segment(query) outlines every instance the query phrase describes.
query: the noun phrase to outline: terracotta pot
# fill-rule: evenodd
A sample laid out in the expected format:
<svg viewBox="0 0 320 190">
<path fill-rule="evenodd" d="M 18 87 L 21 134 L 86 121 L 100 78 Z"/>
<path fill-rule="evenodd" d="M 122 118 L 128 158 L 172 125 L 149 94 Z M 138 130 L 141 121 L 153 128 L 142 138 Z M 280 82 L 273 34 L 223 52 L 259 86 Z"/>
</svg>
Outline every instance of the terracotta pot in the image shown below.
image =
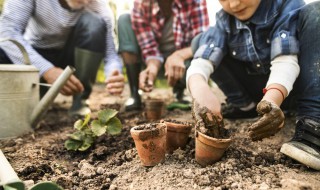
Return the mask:
<svg viewBox="0 0 320 190">
<path fill-rule="evenodd" d="M 231 139 L 219 139 L 210 137 L 196 130 L 195 135 L 196 140 L 195 147 L 195 158 L 198 163 L 202 166 L 210 165 L 220 160 L 222 157 L 225 151 L 230 145 L 232 141 Z"/>
<path fill-rule="evenodd" d="M 151 123 L 153 124 L 149 124 L 132 127 L 130 131 L 131 135 L 134 140 L 136 148 L 142 164 L 144 166 L 153 166 L 164 161 L 165 157 L 166 149 L 166 140 L 167 128 L 165 124 L 163 123 Z M 154 125 L 156 126 L 150 129 L 147 128 L 145 129 L 143 128 L 148 125 Z"/>
<path fill-rule="evenodd" d="M 178 122 L 173 121 L 169 121 L 163 120 L 161 122 L 166 124 L 167 126 L 167 152 L 170 153 L 179 148 L 184 149 L 188 141 L 190 132 L 192 128 L 192 125 L 189 123 L 185 122 L 185 123 L 177 121 Z"/>
<path fill-rule="evenodd" d="M 165 105 L 163 100 L 159 99 L 147 99 L 145 103 L 145 115 L 146 117 L 149 121 L 158 120 L 161 118 L 164 112 L 164 105 Z"/>
</svg>

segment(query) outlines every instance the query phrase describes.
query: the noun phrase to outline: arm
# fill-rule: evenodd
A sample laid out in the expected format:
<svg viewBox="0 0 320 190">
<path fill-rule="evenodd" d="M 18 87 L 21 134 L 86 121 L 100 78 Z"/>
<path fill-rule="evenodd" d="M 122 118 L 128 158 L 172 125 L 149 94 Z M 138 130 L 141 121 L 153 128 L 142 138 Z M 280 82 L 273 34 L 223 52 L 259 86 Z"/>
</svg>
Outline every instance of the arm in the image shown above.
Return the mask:
<svg viewBox="0 0 320 190">
<path fill-rule="evenodd" d="M 187 47 L 179 50 L 177 50 L 168 57 L 165 63 L 165 76 L 167 77 L 169 85 L 174 86 L 178 80 L 182 78 L 185 72 L 185 66 L 184 62 L 188 59 L 192 58 L 193 54 L 192 53 L 191 47 Z"/>
<path fill-rule="evenodd" d="M 256 122 L 251 125 L 249 129 L 249 135 L 253 140 L 257 140 L 274 135 L 276 133 L 283 127 L 285 118 L 283 113 L 279 107 L 290 92 L 295 81 L 299 74 L 300 69 L 298 64 L 298 60 L 296 55 L 283 55 L 275 58 L 271 63 L 271 71 L 267 85 L 265 94 L 261 101 L 257 106 L 257 111 L 262 117 Z"/>
<path fill-rule="evenodd" d="M 135 0 L 134 2 L 134 6 L 132 11 L 131 16 L 132 27 L 136 35 L 138 43 L 142 52 L 142 56 L 146 61 L 148 65 L 148 59 L 156 59 L 163 63 L 163 57 L 160 52 L 158 48 L 159 45 L 157 41 L 156 42 L 156 37 L 152 29 L 150 24 L 152 16 L 153 16 L 151 11 L 149 10 L 152 10 L 152 4 L 150 0 L 146 1 L 147 0 Z"/>
<path fill-rule="evenodd" d="M 17 41 L 24 46 L 29 56 L 31 63 L 40 70 L 41 77 L 45 72 L 54 67 L 52 64 L 35 51 L 33 47 L 23 38 L 23 33 L 25 30 L 28 22 L 31 17 L 34 10 L 33 6 L 34 2 L 31 0 L 7 0 L 4 5 L 3 10 L 1 17 L 0 24 L 0 38 L 7 39 L 7 38 L 16 40 Z M 8 42 L 1 42 L 1 48 L 5 51 L 8 56 L 13 62 L 15 64 L 24 64 L 22 54 L 16 52 L 21 52 L 13 43 L 6 41 Z"/>
<path fill-rule="evenodd" d="M 115 39 L 113 18 L 112 10 L 110 8 L 106 3 L 106 1 L 96 0 L 98 1 L 92 1 L 90 8 L 95 12 L 102 16 L 106 24 L 106 49 L 104 61 L 105 65 L 104 66 L 104 71 L 106 78 L 106 88 L 109 93 L 114 94 L 121 94 L 123 90 L 124 86 L 124 78 L 122 74 L 122 64 L 118 55 L 115 48 L 114 39 Z"/>
<path fill-rule="evenodd" d="M 6 38 L 15 40 L 24 46 L 27 52 L 29 57 L 32 64 L 40 70 L 40 74 L 49 84 L 53 84 L 63 71 L 61 68 L 54 67 L 50 62 L 45 59 L 23 38 L 23 34 L 26 28 L 28 22 L 31 17 L 34 10 L 33 6 L 34 2 L 31 0 L 22 1 L 24 0 L 7 0 L 4 6 L 3 11 L 0 22 L 0 38 Z M 15 64 L 24 64 L 23 57 L 19 50 L 15 45 L 8 41 L 6 41 L 1 43 L 1 48 L 5 51 L 8 56 L 13 62 Z M 83 91 L 83 87 L 80 81 L 79 81 L 73 74 L 63 87 L 60 92 L 65 95 L 71 95 Z"/>
</svg>

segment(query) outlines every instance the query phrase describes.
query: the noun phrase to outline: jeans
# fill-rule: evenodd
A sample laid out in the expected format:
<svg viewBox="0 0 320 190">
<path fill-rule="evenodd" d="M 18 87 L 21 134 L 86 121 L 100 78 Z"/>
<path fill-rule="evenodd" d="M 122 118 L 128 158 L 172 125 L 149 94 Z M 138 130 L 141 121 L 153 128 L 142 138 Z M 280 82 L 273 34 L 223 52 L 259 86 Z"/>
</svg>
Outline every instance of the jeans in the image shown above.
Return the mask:
<svg viewBox="0 0 320 190">
<path fill-rule="evenodd" d="M 34 47 L 37 52 L 50 62 L 57 67 L 64 68 L 68 65 L 74 66 L 76 69 L 80 69 L 75 66 L 75 48 L 79 48 L 94 52 L 100 53 L 104 53 L 106 48 L 105 36 L 106 32 L 106 25 L 103 19 L 99 16 L 97 14 L 86 12 L 79 19 L 77 23 L 72 30 L 68 39 L 63 49 L 42 49 Z M 2 49 L 0 47 L 0 63 L 12 63 L 12 62 Z M 40 86 L 41 96 L 47 91 L 46 87 Z M 86 95 L 91 93 L 91 89 L 85 89 Z M 89 64 L 92 64 L 87 62 L 87 68 L 94 67 Z M 89 81 L 80 81 L 84 83 L 89 83 Z M 42 83 L 45 82 L 44 79 L 40 79 Z M 81 67 L 81 69 L 85 69 L 86 67 Z"/>
<path fill-rule="evenodd" d="M 300 44 L 299 48 L 301 53 L 298 56 L 298 61 L 300 68 L 300 74 L 295 82 L 292 90 L 281 106 L 282 109 L 292 109 L 296 110 L 297 119 L 309 118 L 320 122 L 320 37 L 320 2 L 315 2 L 305 6 L 300 13 L 298 23 L 298 37 Z M 269 74 L 255 74 L 249 71 L 248 67 L 249 63 L 238 61 L 227 54 L 223 59 L 221 63 L 211 76 L 211 78 L 219 87 L 223 91 L 227 98 L 227 102 L 231 103 L 239 107 L 247 105 L 251 102 L 259 102 L 263 96 L 262 90 L 265 86 L 269 78 Z M 199 35 L 193 40 L 192 44 L 193 52 L 198 47 Z"/>
</svg>

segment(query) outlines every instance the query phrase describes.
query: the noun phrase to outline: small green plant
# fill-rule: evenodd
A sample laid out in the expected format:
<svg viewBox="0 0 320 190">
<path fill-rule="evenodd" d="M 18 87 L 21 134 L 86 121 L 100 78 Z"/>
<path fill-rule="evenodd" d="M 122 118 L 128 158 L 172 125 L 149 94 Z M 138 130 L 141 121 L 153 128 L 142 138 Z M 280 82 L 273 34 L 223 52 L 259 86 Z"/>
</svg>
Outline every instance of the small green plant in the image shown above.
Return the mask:
<svg viewBox="0 0 320 190">
<path fill-rule="evenodd" d="M 70 135 L 69 134 L 69 139 L 65 141 L 65 146 L 67 150 L 73 150 L 84 151 L 91 147 L 94 142 L 96 138 L 106 133 L 112 135 L 116 135 L 121 133 L 122 125 L 120 120 L 116 116 L 118 111 L 111 109 L 105 109 L 98 112 L 98 118 L 90 122 L 91 118 L 90 114 L 85 116 L 84 120 L 79 119 L 74 123 L 74 127 L 77 131 Z"/>
</svg>

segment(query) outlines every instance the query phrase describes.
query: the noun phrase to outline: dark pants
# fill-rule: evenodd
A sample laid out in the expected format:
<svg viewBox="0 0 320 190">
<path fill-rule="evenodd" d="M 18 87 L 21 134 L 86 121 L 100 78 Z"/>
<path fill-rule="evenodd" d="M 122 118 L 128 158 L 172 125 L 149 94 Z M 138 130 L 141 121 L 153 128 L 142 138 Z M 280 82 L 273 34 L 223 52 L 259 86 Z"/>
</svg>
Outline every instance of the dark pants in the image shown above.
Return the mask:
<svg viewBox="0 0 320 190">
<path fill-rule="evenodd" d="M 130 15 L 128 14 L 124 14 L 119 17 L 118 24 L 119 45 L 119 52 L 129 52 L 134 54 L 137 55 L 138 59 L 138 66 L 140 69 L 145 67 L 145 64 L 141 65 L 141 63 L 144 63 L 141 54 L 141 50 L 137 41 L 136 36 L 132 28 Z M 183 90 L 186 88 L 186 83 L 185 81 L 186 77 L 186 73 L 185 71 L 184 77 L 178 81 L 177 82 L 175 86 L 173 87 L 173 91 L 176 92 Z M 160 77 L 160 78 L 164 76 L 164 64 L 163 64 L 158 76 Z M 173 53 L 174 52 L 162 52 L 163 56 L 164 55 L 165 59 Z M 189 59 L 184 62 L 186 69 L 190 66 L 191 59 Z"/>
<path fill-rule="evenodd" d="M 75 66 L 76 70 L 79 69 L 75 63 L 75 48 L 79 48 L 99 53 L 105 53 L 106 45 L 105 38 L 106 40 L 106 26 L 104 20 L 99 16 L 93 13 L 84 13 L 79 19 L 77 23 L 74 27 L 63 49 L 42 49 L 34 47 L 34 48 L 39 54 L 52 63 L 56 67 L 64 68 L 68 65 Z M 2 49 L 0 47 L 0 63 L 12 63 L 12 62 Z M 85 87 L 84 98 L 88 98 L 92 90 L 90 85 L 84 85 Z M 86 67 L 79 67 L 82 69 L 89 68 L 89 70 L 91 66 L 88 62 Z M 41 87 L 41 92 L 42 96 L 46 89 L 46 88 Z M 89 83 L 89 81 L 80 81 L 84 84 Z M 41 82 L 45 82 L 42 78 Z"/>
<path fill-rule="evenodd" d="M 300 73 L 293 87 L 293 89 L 283 103 L 281 107 L 284 109 L 295 109 L 297 114 L 297 119 L 310 118 L 319 122 L 320 120 L 320 37 L 319 39 L 320 33 L 320 1 L 306 5 L 300 12 L 298 23 L 298 37 L 300 44 L 300 55 L 299 53 L 298 58 L 300 69 Z M 249 73 L 245 63 L 234 59 L 230 56 L 226 55 L 219 66 L 210 77 L 219 87 L 223 91 L 227 98 L 227 101 L 237 106 L 243 106 L 247 105 L 251 102 L 259 102 L 263 96 L 262 90 L 265 86 L 269 78 L 269 74 L 255 74 Z M 200 35 L 193 40 L 193 51 L 197 46 Z"/>
</svg>

